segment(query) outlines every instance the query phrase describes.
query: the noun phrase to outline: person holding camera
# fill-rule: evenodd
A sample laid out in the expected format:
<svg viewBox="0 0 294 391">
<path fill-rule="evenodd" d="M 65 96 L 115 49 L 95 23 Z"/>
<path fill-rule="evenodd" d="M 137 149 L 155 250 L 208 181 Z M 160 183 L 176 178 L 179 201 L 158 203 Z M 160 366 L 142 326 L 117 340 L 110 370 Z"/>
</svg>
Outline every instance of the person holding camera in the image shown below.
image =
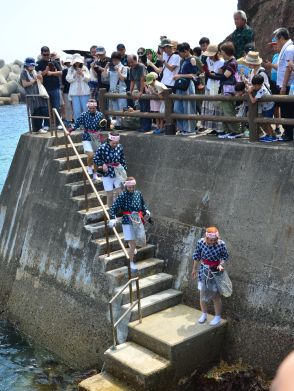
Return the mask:
<svg viewBox="0 0 294 391">
<path fill-rule="evenodd" d="M 104 69 L 103 75 L 106 77 L 108 74 L 110 85 L 110 92 L 115 93 L 126 93 L 127 88 L 126 81 L 128 74 L 128 68 L 121 63 L 121 53 L 117 51 L 112 53 L 111 57 L 111 61 L 108 63 Z M 109 102 L 110 110 L 118 111 L 122 111 L 127 105 L 127 99 L 110 99 Z M 115 130 L 122 130 L 121 123 L 121 117 L 118 116 L 116 120 Z"/>
<path fill-rule="evenodd" d="M 88 68 L 84 64 L 84 58 L 78 54 L 73 55 L 72 66 L 70 67 L 66 76 L 66 80 L 70 83 L 69 94 L 70 99 L 72 100 L 74 119 L 76 121 L 82 112 L 87 111 L 87 103 L 90 97 L 90 89 L 88 83 L 90 80 L 90 74 Z"/>
</svg>

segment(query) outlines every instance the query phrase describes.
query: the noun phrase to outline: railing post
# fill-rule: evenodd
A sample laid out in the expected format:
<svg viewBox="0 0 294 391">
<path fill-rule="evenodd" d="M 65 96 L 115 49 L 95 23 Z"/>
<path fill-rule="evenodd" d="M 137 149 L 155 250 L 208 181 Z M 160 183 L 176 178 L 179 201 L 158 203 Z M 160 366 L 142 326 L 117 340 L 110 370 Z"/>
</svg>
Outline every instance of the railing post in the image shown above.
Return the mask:
<svg viewBox="0 0 294 391">
<path fill-rule="evenodd" d="M 109 233 L 107 223 L 107 219 L 104 213 L 104 217 L 105 233 L 106 243 L 107 251 L 107 255 L 109 258 L 110 254 L 109 238 Z"/>
<path fill-rule="evenodd" d="M 102 89 L 99 89 L 99 111 L 103 113 L 105 116 L 106 108 L 106 99 L 105 95 L 107 92 L 108 91 L 104 88 L 100 88 Z"/>
<path fill-rule="evenodd" d="M 28 102 L 29 100 L 27 95 L 26 97 L 26 102 L 27 110 L 28 118 L 29 128 L 29 132 L 32 133 L 32 120 L 29 108 Z"/>
<path fill-rule="evenodd" d="M 128 279 L 131 280 L 132 278 L 132 276 L 130 264 L 130 259 L 127 259 L 128 276 Z M 133 293 L 132 284 L 129 284 L 129 290 L 130 300 L 130 304 L 133 304 Z"/>
<path fill-rule="evenodd" d="M 170 96 L 172 93 L 172 89 L 167 89 L 164 94 L 165 110 L 165 134 L 168 135 L 172 135 L 176 134 L 176 128 L 171 117 L 171 115 L 173 111 L 173 101 L 170 97 Z"/>
<path fill-rule="evenodd" d="M 249 140 L 250 142 L 254 142 L 258 141 L 259 137 L 259 126 L 255 121 L 258 116 L 258 106 L 257 104 L 253 104 L 248 96 L 247 100 L 248 104 L 248 113 L 249 133 Z"/>
<path fill-rule="evenodd" d="M 110 301 L 109 305 L 110 313 L 110 319 L 112 327 L 113 344 L 114 349 L 115 348 L 117 343 L 117 335 L 115 325 L 114 327 L 113 311 L 112 307 L 112 303 Z"/>
<path fill-rule="evenodd" d="M 84 190 L 85 204 L 85 208 L 87 212 L 89 209 L 88 200 L 87 187 L 86 180 L 86 176 L 83 170 L 83 174 Z"/>
<path fill-rule="evenodd" d="M 139 323 L 142 323 L 142 319 L 141 302 L 141 296 L 139 284 L 139 277 L 136 281 L 137 296 L 138 304 L 138 311 L 139 319 Z"/>
</svg>

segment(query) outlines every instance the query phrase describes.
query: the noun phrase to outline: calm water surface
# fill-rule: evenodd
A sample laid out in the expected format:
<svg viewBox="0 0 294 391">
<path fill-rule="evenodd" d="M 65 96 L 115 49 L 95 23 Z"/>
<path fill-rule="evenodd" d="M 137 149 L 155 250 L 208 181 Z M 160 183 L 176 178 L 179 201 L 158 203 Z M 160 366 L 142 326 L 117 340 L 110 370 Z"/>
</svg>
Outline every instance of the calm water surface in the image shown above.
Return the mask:
<svg viewBox="0 0 294 391">
<path fill-rule="evenodd" d="M 79 375 L 63 365 L 53 356 L 49 353 L 35 346 L 29 338 L 26 338 L 10 324 L 4 320 L 0 320 L 0 391 L 46 391 L 77 390 L 75 379 Z M 28 131 L 28 125 L 25 105 L 19 105 L 17 106 L 0 106 L 0 193 L 4 185 L 17 144 L 21 134 Z"/>
</svg>

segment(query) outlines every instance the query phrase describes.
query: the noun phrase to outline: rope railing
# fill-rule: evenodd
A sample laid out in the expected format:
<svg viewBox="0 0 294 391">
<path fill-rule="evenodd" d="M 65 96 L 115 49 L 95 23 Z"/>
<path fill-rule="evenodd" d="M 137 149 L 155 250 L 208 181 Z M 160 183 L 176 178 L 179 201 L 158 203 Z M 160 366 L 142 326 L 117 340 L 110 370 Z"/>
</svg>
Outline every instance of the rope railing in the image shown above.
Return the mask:
<svg viewBox="0 0 294 391">
<path fill-rule="evenodd" d="M 69 133 L 66 128 L 57 110 L 54 107 L 53 112 L 62 127 L 66 143 L 67 157 L 67 163 L 68 171 L 70 171 L 70 166 L 68 150 L 67 141 L 68 141 L 76 156 L 78 160 L 83 172 L 85 193 L 85 201 L 87 205 L 86 179 L 88 181 L 102 209 L 104 215 L 105 233 L 107 248 L 107 255 L 110 255 L 109 245 L 109 241 L 108 228 L 107 224 L 110 218 L 107 210 L 89 174 L 88 173 L 86 168 L 79 153 L 76 148 Z M 112 227 L 113 231 L 116 238 L 127 260 L 128 275 L 128 279 L 131 280 L 132 278 L 129 255 L 115 227 Z M 129 284 L 130 296 L 130 302 L 133 303 L 132 284 Z"/>
</svg>

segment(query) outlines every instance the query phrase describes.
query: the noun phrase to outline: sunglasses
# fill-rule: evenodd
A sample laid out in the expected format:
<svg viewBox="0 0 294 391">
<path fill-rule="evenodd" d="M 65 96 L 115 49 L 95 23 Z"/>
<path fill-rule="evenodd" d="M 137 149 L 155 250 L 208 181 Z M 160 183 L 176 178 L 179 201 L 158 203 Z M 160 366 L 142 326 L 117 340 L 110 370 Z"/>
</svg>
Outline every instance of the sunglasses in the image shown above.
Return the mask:
<svg viewBox="0 0 294 391">
<path fill-rule="evenodd" d="M 51 53 L 42 53 L 42 55 L 46 57 L 51 55 L 49 54 Z"/>
<path fill-rule="evenodd" d="M 138 52 L 138 54 L 137 52 L 138 56 L 143 56 L 144 54 L 144 52 Z"/>
</svg>

